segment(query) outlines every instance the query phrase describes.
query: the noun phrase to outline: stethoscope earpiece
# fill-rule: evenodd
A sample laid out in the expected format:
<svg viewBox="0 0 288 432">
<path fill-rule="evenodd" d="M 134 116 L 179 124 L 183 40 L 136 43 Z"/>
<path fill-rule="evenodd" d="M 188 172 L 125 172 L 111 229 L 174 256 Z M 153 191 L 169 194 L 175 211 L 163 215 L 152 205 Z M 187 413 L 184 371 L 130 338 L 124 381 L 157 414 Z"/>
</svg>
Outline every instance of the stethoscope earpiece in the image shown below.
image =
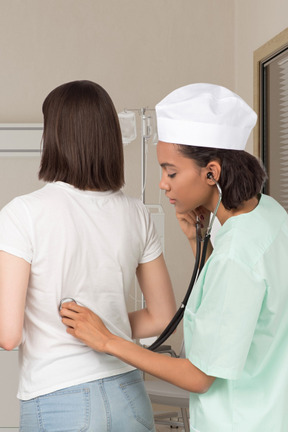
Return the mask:
<svg viewBox="0 0 288 432">
<path fill-rule="evenodd" d="M 207 178 L 210 179 L 215 179 L 213 177 L 213 173 L 212 172 L 208 172 L 207 174 Z"/>
</svg>

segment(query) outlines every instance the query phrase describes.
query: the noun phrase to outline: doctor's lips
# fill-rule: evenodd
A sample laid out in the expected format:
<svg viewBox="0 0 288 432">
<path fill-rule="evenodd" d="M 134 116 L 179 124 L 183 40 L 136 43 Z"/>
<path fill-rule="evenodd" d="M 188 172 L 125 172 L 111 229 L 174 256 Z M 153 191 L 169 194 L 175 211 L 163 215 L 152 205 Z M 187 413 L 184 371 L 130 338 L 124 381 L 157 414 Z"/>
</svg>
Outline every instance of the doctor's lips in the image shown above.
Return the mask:
<svg viewBox="0 0 288 432">
<path fill-rule="evenodd" d="M 166 196 L 168 199 L 170 203 L 171 204 L 175 204 L 176 203 L 176 199 L 174 199 L 170 198 L 167 194 Z"/>
</svg>

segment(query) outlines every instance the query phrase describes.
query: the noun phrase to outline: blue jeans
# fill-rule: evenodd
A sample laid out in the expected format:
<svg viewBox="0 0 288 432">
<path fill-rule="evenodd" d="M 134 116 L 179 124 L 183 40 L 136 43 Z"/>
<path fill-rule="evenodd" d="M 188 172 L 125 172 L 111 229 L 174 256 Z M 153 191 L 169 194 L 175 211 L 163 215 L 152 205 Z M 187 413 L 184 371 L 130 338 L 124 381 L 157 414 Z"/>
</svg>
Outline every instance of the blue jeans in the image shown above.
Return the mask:
<svg viewBox="0 0 288 432">
<path fill-rule="evenodd" d="M 152 408 L 149 398 L 145 390 L 141 373 L 137 370 L 127 373 L 74 386 L 45 395 L 26 401 L 21 401 L 20 432 L 146 432 L 155 432 Z"/>
</svg>

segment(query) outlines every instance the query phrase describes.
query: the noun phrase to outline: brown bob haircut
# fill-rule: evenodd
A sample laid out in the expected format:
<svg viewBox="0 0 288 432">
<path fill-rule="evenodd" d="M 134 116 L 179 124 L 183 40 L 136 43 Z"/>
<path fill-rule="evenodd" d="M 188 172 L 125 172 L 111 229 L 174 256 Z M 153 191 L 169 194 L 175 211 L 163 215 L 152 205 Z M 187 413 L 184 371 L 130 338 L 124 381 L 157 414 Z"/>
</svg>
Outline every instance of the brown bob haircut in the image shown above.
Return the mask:
<svg viewBox="0 0 288 432">
<path fill-rule="evenodd" d="M 38 178 L 48 182 L 61 181 L 68 183 L 81 190 L 91 189 L 100 191 L 119 190 L 124 184 L 124 159 L 121 132 L 118 117 L 113 103 L 107 92 L 99 85 L 90 81 L 74 81 L 61 85 L 50 92 L 44 101 L 42 108 L 44 117 L 43 150 Z"/>
<path fill-rule="evenodd" d="M 228 150 L 213 148 L 208 148 L 184 145 L 177 145 L 179 151 L 183 156 L 194 160 L 199 167 L 206 167 L 211 161 L 215 160 L 219 162 L 221 166 L 221 173 L 218 182 L 222 190 L 222 203 L 227 210 L 236 209 L 244 202 L 258 195 L 261 191 L 267 176 L 264 169 L 256 157 L 242 150 Z"/>
</svg>

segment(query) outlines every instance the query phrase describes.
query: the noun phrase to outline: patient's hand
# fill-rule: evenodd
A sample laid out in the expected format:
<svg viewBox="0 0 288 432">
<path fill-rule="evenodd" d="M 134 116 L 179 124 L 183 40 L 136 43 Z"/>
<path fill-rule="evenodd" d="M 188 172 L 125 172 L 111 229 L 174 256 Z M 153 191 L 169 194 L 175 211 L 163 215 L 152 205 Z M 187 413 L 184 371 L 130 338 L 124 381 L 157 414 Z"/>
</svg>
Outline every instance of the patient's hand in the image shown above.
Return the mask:
<svg viewBox="0 0 288 432">
<path fill-rule="evenodd" d="M 105 352 L 105 348 L 107 341 L 115 336 L 105 327 L 105 326 L 100 318 L 93 312 L 89 309 L 76 304 L 75 302 L 70 302 L 68 303 L 63 303 L 60 313 L 63 322 L 67 327 L 67 332 L 95 350 L 101 352 Z"/>
</svg>

